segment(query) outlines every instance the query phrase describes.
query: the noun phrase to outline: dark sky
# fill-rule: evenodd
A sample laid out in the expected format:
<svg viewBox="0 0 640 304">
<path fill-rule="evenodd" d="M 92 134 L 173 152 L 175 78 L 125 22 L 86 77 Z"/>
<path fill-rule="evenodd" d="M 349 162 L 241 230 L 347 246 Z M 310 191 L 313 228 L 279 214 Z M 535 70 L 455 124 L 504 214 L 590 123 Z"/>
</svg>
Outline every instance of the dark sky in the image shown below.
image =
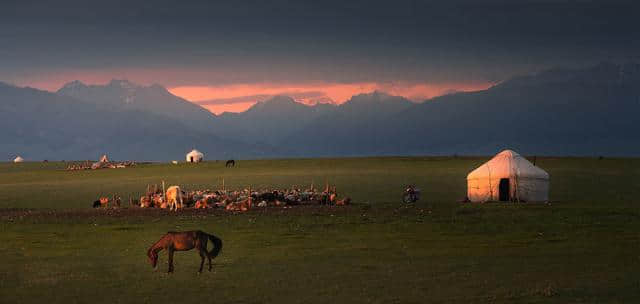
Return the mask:
<svg viewBox="0 0 640 304">
<path fill-rule="evenodd" d="M 51 89 L 72 78 L 85 78 L 90 82 L 104 78 L 125 76 L 144 83 L 156 82 L 170 86 L 215 86 L 262 83 L 388 83 L 392 82 L 442 84 L 492 83 L 518 74 L 536 71 L 552 66 L 582 66 L 604 61 L 637 61 L 640 54 L 640 6 L 630 1 L 479 1 L 464 0 L 452 1 L 160 1 L 3 1 L 0 5 L 0 81 Z"/>
</svg>

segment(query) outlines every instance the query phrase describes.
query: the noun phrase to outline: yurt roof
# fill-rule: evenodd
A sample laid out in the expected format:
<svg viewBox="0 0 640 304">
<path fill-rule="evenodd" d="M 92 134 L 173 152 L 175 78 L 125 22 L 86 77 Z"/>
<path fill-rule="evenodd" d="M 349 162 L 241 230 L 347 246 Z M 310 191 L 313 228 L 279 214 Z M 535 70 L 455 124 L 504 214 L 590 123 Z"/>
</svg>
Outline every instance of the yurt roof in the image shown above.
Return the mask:
<svg viewBox="0 0 640 304">
<path fill-rule="evenodd" d="M 485 163 L 468 174 L 467 179 L 501 178 L 517 177 L 524 178 L 549 179 L 549 174 L 545 171 L 538 167 L 537 167 L 519 154 L 511 150 L 504 150 Z"/>
<path fill-rule="evenodd" d="M 192 150 L 192 151 L 187 154 L 188 155 L 197 155 L 204 156 L 202 155 L 204 154 L 199 151 L 195 149 Z"/>
<path fill-rule="evenodd" d="M 21 157 L 21 156 L 17 156 L 14 160 L 14 162 L 20 162 L 25 160 Z"/>
</svg>

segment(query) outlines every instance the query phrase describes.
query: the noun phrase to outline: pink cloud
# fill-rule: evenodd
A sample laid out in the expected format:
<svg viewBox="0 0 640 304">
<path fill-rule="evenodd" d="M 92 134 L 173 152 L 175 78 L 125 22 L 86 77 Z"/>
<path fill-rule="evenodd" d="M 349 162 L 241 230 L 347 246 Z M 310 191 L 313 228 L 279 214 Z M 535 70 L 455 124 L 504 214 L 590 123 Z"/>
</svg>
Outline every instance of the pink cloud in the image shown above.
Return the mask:
<svg viewBox="0 0 640 304">
<path fill-rule="evenodd" d="M 447 94 L 452 92 L 481 90 L 490 87 L 490 83 L 457 84 L 453 83 L 441 84 L 411 83 L 377 83 L 373 82 L 351 83 L 346 84 L 318 82 L 319 83 L 287 84 L 270 83 L 252 84 L 238 84 L 219 86 L 183 86 L 173 87 L 169 89 L 171 93 L 201 105 L 214 113 L 243 111 L 255 103 L 276 95 L 285 95 L 290 96 L 300 102 L 308 104 L 314 104 L 318 102 L 330 102 L 339 104 L 347 101 L 354 95 L 379 91 L 392 95 L 402 96 L 414 101 L 419 102 L 430 98 Z M 242 102 L 243 106 L 237 105 Z"/>
</svg>

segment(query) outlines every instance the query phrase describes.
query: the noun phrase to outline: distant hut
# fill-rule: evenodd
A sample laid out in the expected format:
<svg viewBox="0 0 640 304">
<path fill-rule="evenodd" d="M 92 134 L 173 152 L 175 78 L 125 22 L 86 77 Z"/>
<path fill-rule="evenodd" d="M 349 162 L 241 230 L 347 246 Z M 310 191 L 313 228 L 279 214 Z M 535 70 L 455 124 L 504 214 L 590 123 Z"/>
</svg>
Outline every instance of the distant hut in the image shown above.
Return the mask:
<svg viewBox="0 0 640 304">
<path fill-rule="evenodd" d="M 186 162 L 197 163 L 202 161 L 204 156 L 201 152 L 195 149 L 194 149 L 186 155 Z"/>
<path fill-rule="evenodd" d="M 106 154 L 103 154 L 105 155 L 101 155 L 103 156 L 101 157 L 99 162 L 102 163 L 108 163 L 109 161 L 109 160 Z"/>
<path fill-rule="evenodd" d="M 468 174 L 467 178 L 468 190 L 468 199 L 472 202 L 501 201 L 515 201 L 544 202 L 548 201 L 549 183 L 549 174 L 512 150 L 504 150 L 490 160 Z"/>
<path fill-rule="evenodd" d="M 17 156 L 13 161 L 15 163 L 20 163 L 24 162 L 24 160 L 21 156 Z"/>
</svg>

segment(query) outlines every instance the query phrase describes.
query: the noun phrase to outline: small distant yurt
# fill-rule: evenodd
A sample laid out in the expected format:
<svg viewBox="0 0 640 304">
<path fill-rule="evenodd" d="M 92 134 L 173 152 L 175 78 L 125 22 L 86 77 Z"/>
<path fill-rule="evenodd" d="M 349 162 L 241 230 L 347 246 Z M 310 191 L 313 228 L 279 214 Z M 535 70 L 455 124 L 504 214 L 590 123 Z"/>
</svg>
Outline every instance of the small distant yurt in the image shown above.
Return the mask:
<svg viewBox="0 0 640 304">
<path fill-rule="evenodd" d="M 24 160 L 21 156 L 17 156 L 13 161 L 15 163 L 20 163 L 24 162 Z"/>
<path fill-rule="evenodd" d="M 467 178 L 468 190 L 468 198 L 471 202 L 504 201 L 543 202 L 548 201 L 549 184 L 549 174 L 512 150 L 504 150 L 490 160 L 468 174 Z"/>
<path fill-rule="evenodd" d="M 105 155 L 101 155 L 103 156 L 101 157 L 99 162 L 102 163 L 108 163 L 109 161 L 109 160 L 106 154 L 103 154 Z"/>
<path fill-rule="evenodd" d="M 204 156 L 201 152 L 195 149 L 194 149 L 186 155 L 186 162 L 197 163 L 202 161 Z"/>
</svg>

